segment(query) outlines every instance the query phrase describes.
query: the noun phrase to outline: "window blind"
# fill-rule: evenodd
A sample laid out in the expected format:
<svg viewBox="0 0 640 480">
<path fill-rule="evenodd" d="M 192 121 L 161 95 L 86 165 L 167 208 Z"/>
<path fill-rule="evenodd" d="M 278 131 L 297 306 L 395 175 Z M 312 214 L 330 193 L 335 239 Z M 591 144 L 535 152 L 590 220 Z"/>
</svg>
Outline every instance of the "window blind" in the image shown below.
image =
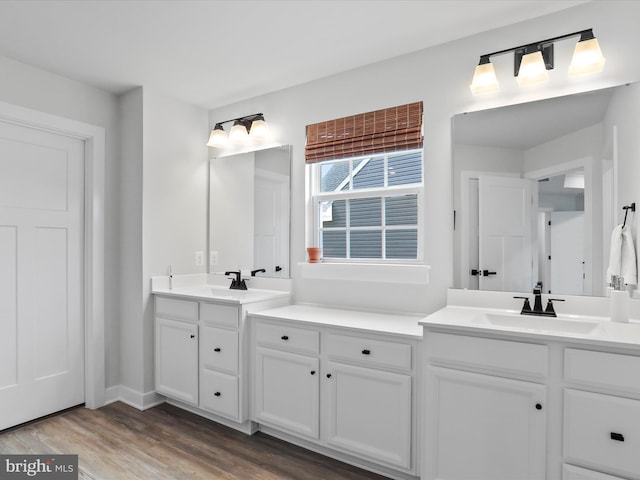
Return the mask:
<svg viewBox="0 0 640 480">
<path fill-rule="evenodd" d="M 305 151 L 305 163 L 313 163 L 328 160 L 353 157 L 400 150 L 406 150 L 423 147 L 422 126 L 423 101 L 403 105 L 350 116 L 309 125 L 306 126 L 307 140 Z"/>
</svg>

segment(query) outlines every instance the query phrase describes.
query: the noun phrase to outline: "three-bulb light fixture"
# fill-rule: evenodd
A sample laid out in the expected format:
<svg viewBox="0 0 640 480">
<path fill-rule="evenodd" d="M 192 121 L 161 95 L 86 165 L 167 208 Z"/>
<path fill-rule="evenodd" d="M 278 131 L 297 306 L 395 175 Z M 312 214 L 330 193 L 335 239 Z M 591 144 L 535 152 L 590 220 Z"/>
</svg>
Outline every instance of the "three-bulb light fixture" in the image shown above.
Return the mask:
<svg viewBox="0 0 640 480">
<path fill-rule="evenodd" d="M 258 113 L 236 118 L 216 123 L 210 135 L 207 146 L 218 148 L 223 148 L 229 143 L 239 145 L 249 141 L 262 142 L 269 138 L 269 127 L 262 113 Z M 228 137 L 222 125 L 233 121 Z"/>
<path fill-rule="evenodd" d="M 576 45 L 568 72 L 569 77 L 601 72 L 605 62 L 597 39 L 591 29 L 580 31 L 529 44 L 481 55 L 479 64 L 476 68 L 470 88 L 474 95 L 499 91 L 499 84 L 490 57 L 514 52 L 514 75 L 519 85 L 524 86 L 540 83 L 548 79 L 548 70 L 554 69 L 554 42 L 579 35 L 580 39 Z"/>
</svg>

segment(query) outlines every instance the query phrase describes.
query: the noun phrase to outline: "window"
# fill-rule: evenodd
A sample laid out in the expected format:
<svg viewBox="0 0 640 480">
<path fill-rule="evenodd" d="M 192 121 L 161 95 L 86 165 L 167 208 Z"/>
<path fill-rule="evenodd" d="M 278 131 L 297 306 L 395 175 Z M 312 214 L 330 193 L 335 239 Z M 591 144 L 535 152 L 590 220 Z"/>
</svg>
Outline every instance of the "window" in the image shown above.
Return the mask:
<svg viewBox="0 0 640 480">
<path fill-rule="evenodd" d="M 314 243 L 323 249 L 323 258 L 356 261 L 396 262 L 418 263 L 422 258 L 422 221 L 423 187 L 422 128 L 423 102 L 407 104 L 307 125 L 307 142 L 305 148 L 305 161 L 311 171 L 311 190 Z"/>
<path fill-rule="evenodd" d="M 422 149 L 409 150 L 319 162 L 311 164 L 312 191 L 311 195 L 314 214 L 314 232 L 318 246 L 322 247 L 324 259 L 347 259 L 353 261 L 375 260 L 390 261 L 421 261 L 421 231 L 423 183 L 423 170 Z"/>
</svg>

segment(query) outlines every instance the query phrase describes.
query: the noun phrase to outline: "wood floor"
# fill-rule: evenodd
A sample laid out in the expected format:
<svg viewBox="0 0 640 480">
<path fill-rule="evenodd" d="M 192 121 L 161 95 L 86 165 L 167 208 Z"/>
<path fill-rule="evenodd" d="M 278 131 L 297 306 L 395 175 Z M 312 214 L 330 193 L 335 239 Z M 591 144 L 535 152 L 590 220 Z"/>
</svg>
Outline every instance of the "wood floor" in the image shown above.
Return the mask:
<svg viewBox="0 0 640 480">
<path fill-rule="evenodd" d="M 97 410 L 77 408 L 10 430 L 0 432 L 0 453 L 33 454 L 79 454 L 79 478 L 95 480 L 162 480 L 166 479 L 193 480 L 231 479 L 246 480 L 382 480 L 386 478 L 328 458 L 260 433 L 249 436 L 167 404 L 141 412 L 122 403 L 117 402 Z"/>
</svg>

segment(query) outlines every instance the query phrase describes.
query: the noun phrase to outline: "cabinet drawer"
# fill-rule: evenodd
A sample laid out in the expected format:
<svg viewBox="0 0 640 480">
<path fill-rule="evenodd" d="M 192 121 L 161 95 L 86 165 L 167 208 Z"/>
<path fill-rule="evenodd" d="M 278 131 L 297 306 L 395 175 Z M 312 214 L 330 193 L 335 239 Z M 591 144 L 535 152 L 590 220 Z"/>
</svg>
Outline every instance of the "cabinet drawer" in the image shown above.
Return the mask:
<svg viewBox="0 0 640 480">
<path fill-rule="evenodd" d="M 300 328 L 286 325 L 257 322 L 255 331 L 256 341 L 259 345 L 275 347 L 286 350 L 295 352 L 313 354 L 317 355 L 319 352 L 319 331 Z"/>
<path fill-rule="evenodd" d="M 562 480 L 624 480 L 623 478 L 609 475 L 598 472 L 591 470 L 585 469 L 571 465 L 565 464 L 563 466 L 563 472 Z"/>
<path fill-rule="evenodd" d="M 238 331 L 228 330 L 206 326 L 202 326 L 200 333 L 200 356 L 201 366 L 206 369 L 214 370 L 232 375 L 236 375 L 238 371 Z"/>
<path fill-rule="evenodd" d="M 205 409 L 218 414 L 234 419 L 238 419 L 238 381 L 237 377 L 215 372 L 205 370 L 201 372 L 200 387 L 200 406 Z"/>
<path fill-rule="evenodd" d="M 200 303 L 200 319 L 207 323 L 234 328 L 238 328 L 239 324 L 239 318 L 238 307 L 227 305 L 221 305 L 209 303 Z"/>
<path fill-rule="evenodd" d="M 575 461 L 600 470 L 605 470 L 615 474 L 632 476 L 637 479 L 640 471 L 640 401 L 618 397 L 574 390 L 565 389 L 564 448 L 565 460 Z"/>
<path fill-rule="evenodd" d="M 340 360 L 381 367 L 386 367 L 399 369 L 407 371 L 411 370 L 412 366 L 412 348 L 409 344 L 351 336 L 328 333 L 326 339 L 326 351 L 330 359 Z"/>
<path fill-rule="evenodd" d="M 548 346 L 521 342 L 465 336 L 459 335 L 427 332 L 425 342 L 425 353 L 431 362 L 477 369 L 489 370 L 496 373 L 506 375 L 524 375 L 529 377 L 546 378 L 548 374 Z"/>
<path fill-rule="evenodd" d="M 565 380 L 590 387 L 620 390 L 640 395 L 640 357 L 575 349 L 565 349 Z"/>
<path fill-rule="evenodd" d="M 166 318 L 175 319 L 194 322 L 198 322 L 198 303 L 194 301 L 182 300 L 163 297 L 156 297 L 155 303 L 156 315 Z"/>
</svg>

